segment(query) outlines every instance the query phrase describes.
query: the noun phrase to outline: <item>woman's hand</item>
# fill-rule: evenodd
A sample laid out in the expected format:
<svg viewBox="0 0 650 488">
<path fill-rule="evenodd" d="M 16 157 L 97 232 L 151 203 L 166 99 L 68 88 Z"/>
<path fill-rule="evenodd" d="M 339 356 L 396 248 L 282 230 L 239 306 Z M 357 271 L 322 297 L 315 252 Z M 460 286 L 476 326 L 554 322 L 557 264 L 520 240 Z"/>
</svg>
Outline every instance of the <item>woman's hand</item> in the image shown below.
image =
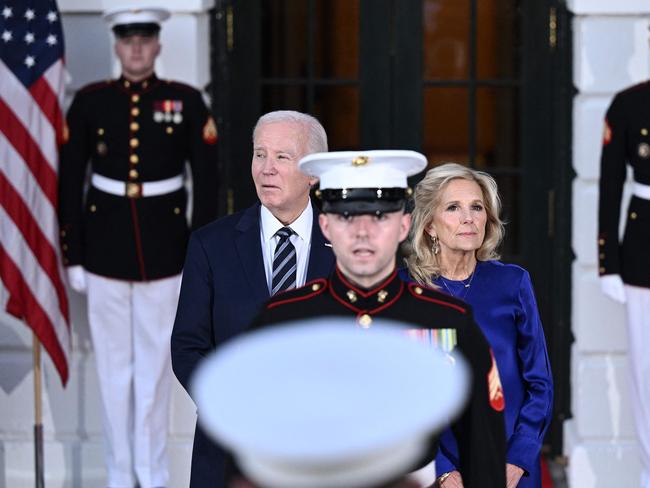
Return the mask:
<svg viewBox="0 0 650 488">
<path fill-rule="evenodd" d="M 462 477 L 459 471 L 453 471 L 439 484 L 440 488 L 463 488 L 463 484 Z"/>
<path fill-rule="evenodd" d="M 518 485 L 520 478 L 524 475 L 524 470 L 518 466 L 512 464 L 506 463 L 506 488 L 514 488 Z"/>
</svg>

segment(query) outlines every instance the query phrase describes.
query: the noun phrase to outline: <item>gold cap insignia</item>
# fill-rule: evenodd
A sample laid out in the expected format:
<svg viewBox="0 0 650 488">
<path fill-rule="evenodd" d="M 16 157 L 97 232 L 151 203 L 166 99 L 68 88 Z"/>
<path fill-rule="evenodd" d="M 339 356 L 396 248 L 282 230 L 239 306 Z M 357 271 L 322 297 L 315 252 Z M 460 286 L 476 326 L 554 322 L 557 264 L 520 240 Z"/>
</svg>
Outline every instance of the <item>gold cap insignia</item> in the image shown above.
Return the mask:
<svg viewBox="0 0 650 488">
<path fill-rule="evenodd" d="M 352 165 L 356 167 L 362 166 L 368 164 L 369 162 L 369 157 L 365 156 L 357 156 L 359 157 L 355 157 L 352 161 Z"/>
</svg>

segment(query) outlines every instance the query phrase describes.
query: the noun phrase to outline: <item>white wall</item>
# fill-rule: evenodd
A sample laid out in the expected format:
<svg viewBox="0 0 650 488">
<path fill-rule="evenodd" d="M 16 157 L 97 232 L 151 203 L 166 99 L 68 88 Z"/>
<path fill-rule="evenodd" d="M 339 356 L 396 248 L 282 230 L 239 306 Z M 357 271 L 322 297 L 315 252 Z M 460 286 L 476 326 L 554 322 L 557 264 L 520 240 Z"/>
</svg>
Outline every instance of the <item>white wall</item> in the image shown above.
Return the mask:
<svg viewBox="0 0 650 488">
<path fill-rule="evenodd" d="M 646 0 L 574 0 L 567 3 L 574 15 L 574 83 L 578 91 L 573 108 L 573 165 L 577 175 L 573 183 L 573 247 L 576 257 L 573 267 L 572 327 L 575 340 L 572 351 L 572 403 L 573 419 L 565 423 L 565 453 L 569 459 L 568 478 L 571 487 L 634 487 L 639 485 L 639 464 L 633 418 L 628 398 L 625 309 L 601 294 L 597 274 L 597 216 L 599 163 L 604 114 L 615 92 L 648 78 L 650 67 L 649 37 L 650 3 Z"/>
<path fill-rule="evenodd" d="M 70 291 L 74 351 L 70 366 L 70 379 L 66 390 L 62 389 L 57 373 L 48 357 L 44 359 L 43 404 L 45 483 L 48 488 L 97 488 L 106 486 L 103 459 L 100 406 L 94 360 L 85 313 L 85 298 Z M 0 312 L 0 488 L 30 488 L 34 487 L 33 410 L 34 402 L 30 330 L 23 324 Z M 67 66 L 71 76 L 68 88 L 68 101 L 76 89 L 91 81 L 115 76 L 117 66 L 112 54 L 112 38 L 100 15 L 102 8 L 135 2 L 88 0 L 58 0 L 64 27 Z M 180 80 L 201 88 L 209 81 L 209 20 L 207 11 L 213 4 L 213 0 L 167 0 L 160 3 L 175 13 L 164 25 L 161 34 L 163 49 L 157 68 L 158 76 Z M 176 380 L 172 400 L 169 453 L 171 464 L 171 488 L 187 487 L 196 408 Z M 0 288 L 0 310 L 4 310 L 4 302 L 7 298 Z"/>
</svg>

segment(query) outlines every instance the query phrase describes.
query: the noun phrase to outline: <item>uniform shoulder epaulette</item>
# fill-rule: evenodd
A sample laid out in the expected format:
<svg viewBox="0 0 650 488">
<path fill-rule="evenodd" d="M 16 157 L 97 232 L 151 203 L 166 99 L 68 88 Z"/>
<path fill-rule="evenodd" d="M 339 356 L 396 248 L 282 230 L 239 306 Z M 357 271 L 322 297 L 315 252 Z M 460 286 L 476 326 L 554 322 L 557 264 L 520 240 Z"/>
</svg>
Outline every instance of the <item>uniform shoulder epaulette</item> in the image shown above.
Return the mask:
<svg viewBox="0 0 650 488">
<path fill-rule="evenodd" d="M 116 82 L 114 78 L 95 82 L 86 85 L 79 89 L 78 93 L 86 93 L 98 90 L 109 86 Z"/>
<path fill-rule="evenodd" d="M 165 82 L 167 85 L 184 90 L 190 92 L 198 92 L 197 88 L 194 87 L 188 84 L 182 82 L 169 79 L 165 80 Z"/>
<path fill-rule="evenodd" d="M 305 300 L 311 298 L 324 292 L 327 288 L 327 280 L 322 278 L 308 282 L 304 286 L 297 288 L 284 291 L 273 296 L 267 305 L 267 309 L 272 309 L 285 304 Z"/>
<path fill-rule="evenodd" d="M 408 283 L 407 287 L 410 294 L 420 300 L 431 302 L 454 309 L 462 313 L 467 313 L 467 306 L 464 302 L 442 292 L 436 290 L 432 288 L 415 283 Z"/>
</svg>

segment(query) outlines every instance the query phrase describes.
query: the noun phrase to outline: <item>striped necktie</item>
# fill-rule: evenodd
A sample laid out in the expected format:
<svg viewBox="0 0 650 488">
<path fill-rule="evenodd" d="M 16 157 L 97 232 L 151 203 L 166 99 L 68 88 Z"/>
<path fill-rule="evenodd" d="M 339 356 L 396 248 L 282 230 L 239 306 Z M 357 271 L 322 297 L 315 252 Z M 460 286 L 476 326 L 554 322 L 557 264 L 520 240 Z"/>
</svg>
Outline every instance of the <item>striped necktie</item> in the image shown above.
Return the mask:
<svg viewBox="0 0 650 488">
<path fill-rule="evenodd" d="M 274 253 L 273 263 L 271 296 L 279 292 L 288 289 L 296 287 L 297 265 L 296 250 L 289 237 L 294 233 L 289 227 L 283 227 L 274 234 L 280 237 Z"/>
</svg>

